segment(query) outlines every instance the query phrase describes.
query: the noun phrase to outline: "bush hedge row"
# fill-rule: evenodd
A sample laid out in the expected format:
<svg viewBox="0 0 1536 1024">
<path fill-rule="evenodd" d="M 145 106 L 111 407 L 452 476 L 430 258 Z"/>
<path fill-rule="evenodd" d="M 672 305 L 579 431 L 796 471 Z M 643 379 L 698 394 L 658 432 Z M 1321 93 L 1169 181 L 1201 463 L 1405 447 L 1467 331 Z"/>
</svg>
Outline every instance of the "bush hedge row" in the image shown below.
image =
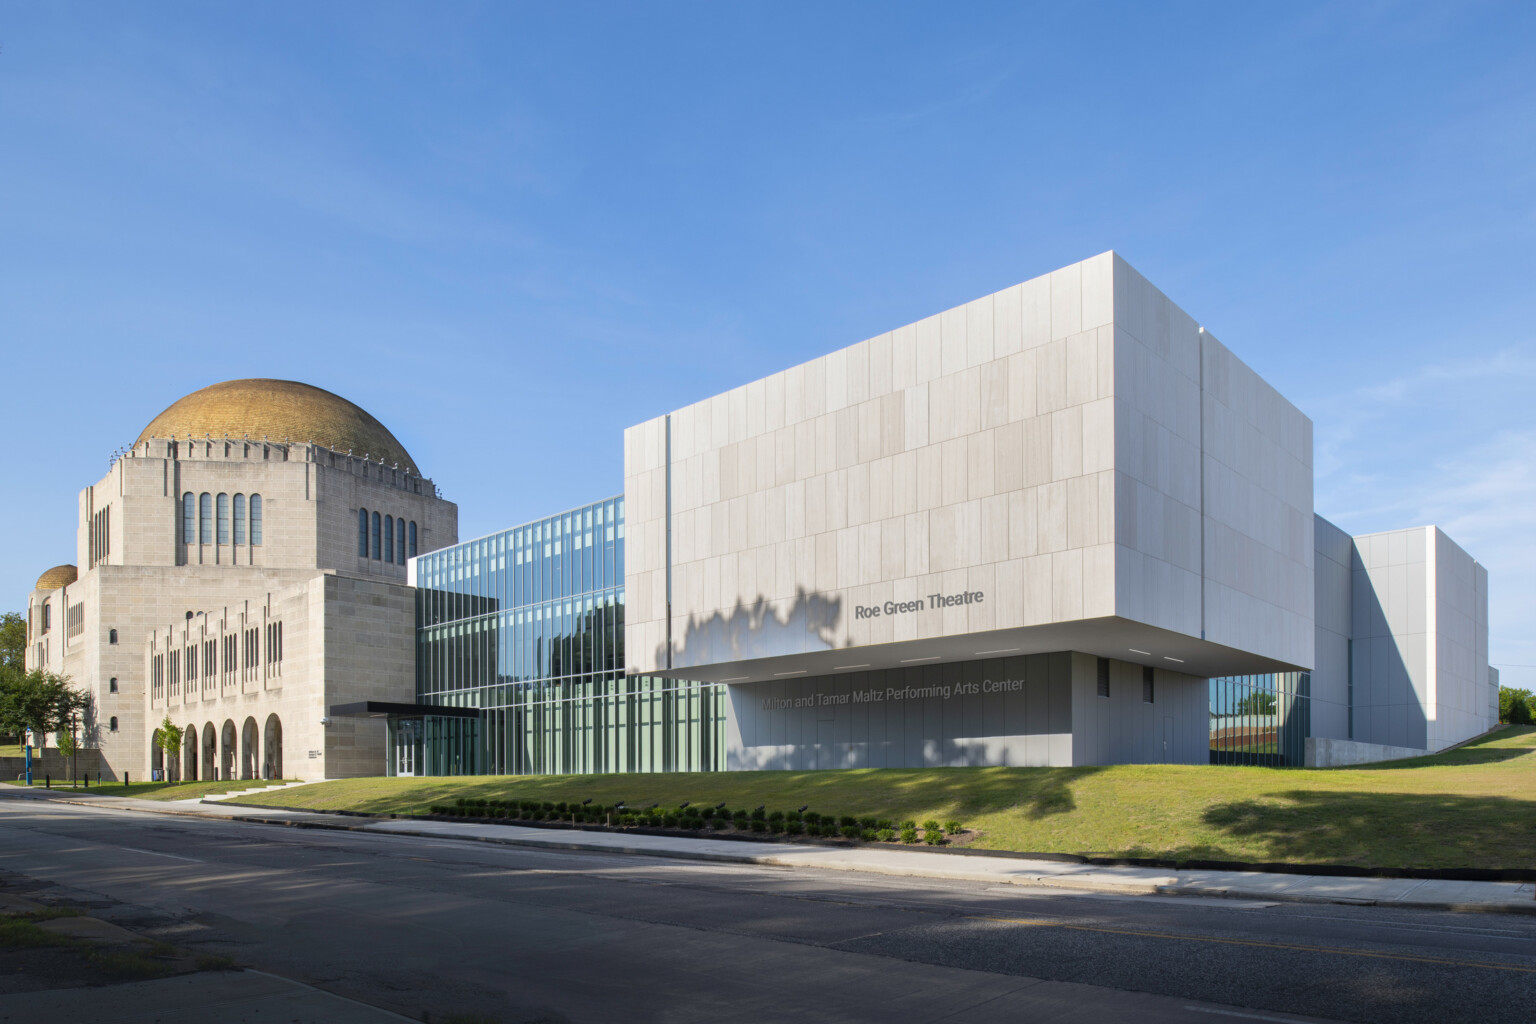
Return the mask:
<svg viewBox="0 0 1536 1024">
<path fill-rule="evenodd" d="M 533 822 L 545 821 L 572 824 L 595 824 L 700 831 L 734 830 L 752 833 L 838 837 L 861 841 L 942 844 L 946 835 L 956 835 L 963 831 L 961 822 L 926 820 L 920 828 L 915 821 L 898 822 L 870 817 L 824 815 L 810 810 L 766 811 L 763 806 L 750 810 L 685 803 L 675 807 L 630 808 L 624 805 L 479 798 L 459 798 L 450 804 L 432 804 L 429 811 L 434 815 Z"/>
</svg>

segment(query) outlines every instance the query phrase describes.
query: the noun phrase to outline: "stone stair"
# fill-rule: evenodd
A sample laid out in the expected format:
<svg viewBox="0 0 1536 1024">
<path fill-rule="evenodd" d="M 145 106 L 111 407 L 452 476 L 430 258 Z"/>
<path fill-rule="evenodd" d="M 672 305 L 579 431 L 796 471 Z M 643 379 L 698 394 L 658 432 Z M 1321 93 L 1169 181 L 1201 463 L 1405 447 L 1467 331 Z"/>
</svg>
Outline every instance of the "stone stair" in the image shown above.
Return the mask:
<svg viewBox="0 0 1536 1024">
<path fill-rule="evenodd" d="M 255 794 L 276 792 L 286 789 L 306 785 L 315 780 L 299 780 L 278 785 L 270 785 L 208 795 L 201 798 L 200 803 L 216 803 L 236 797 Z"/>
</svg>

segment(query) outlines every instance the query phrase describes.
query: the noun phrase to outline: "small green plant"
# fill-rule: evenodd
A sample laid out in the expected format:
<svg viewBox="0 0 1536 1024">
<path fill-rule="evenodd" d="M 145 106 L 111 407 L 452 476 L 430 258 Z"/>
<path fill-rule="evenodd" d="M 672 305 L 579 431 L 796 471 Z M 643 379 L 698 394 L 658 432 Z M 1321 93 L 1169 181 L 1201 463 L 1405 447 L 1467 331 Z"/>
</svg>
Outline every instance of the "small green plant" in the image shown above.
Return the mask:
<svg viewBox="0 0 1536 1024">
<path fill-rule="evenodd" d="M 802 816 L 803 821 L 808 825 L 819 825 L 822 820 L 822 816 L 818 812 L 810 811 L 806 811 Z"/>
<path fill-rule="evenodd" d="M 879 835 L 878 830 L 871 828 L 865 828 L 860 831 L 859 838 L 866 842 L 873 842 L 878 841 Z"/>
<path fill-rule="evenodd" d="M 917 823 L 913 820 L 904 820 L 899 827 L 901 830 L 910 829 L 917 829 Z"/>
<path fill-rule="evenodd" d="M 942 832 L 938 830 L 924 831 L 924 842 L 928 845 L 940 845 L 944 843 L 944 838 Z"/>
<path fill-rule="evenodd" d="M 841 832 L 844 837 L 850 839 L 856 839 L 860 837 L 862 831 L 859 826 L 856 824 L 845 825 L 841 827 Z"/>
<path fill-rule="evenodd" d="M 892 829 L 887 827 L 878 830 L 876 837 L 879 842 L 893 842 L 898 834 Z"/>
<path fill-rule="evenodd" d="M 767 820 L 763 806 L 760 806 L 752 811 L 750 816 L 752 820 L 759 821 Z"/>
<path fill-rule="evenodd" d="M 945 823 L 945 829 L 948 834 L 953 835 L 957 835 L 963 831 L 963 827 L 959 821 L 952 820 Z"/>
<path fill-rule="evenodd" d="M 775 810 L 767 815 L 767 820 L 771 822 L 782 822 L 785 817 L 784 812 Z"/>
<path fill-rule="evenodd" d="M 768 821 L 769 830 L 776 834 L 780 834 L 784 832 L 785 828 L 785 822 L 781 819 Z"/>
<path fill-rule="evenodd" d="M 851 816 L 841 816 L 838 820 L 839 825 L 843 827 L 857 826 L 858 824 L 857 819 Z"/>
<path fill-rule="evenodd" d="M 915 827 L 904 827 L 900 833 L 900 841 L 905 844 L 916 844 L 918 841 L 918 834 Z"/>
<path fill-rule="evenodd" d="M 800 820 L 791 820 L 785 823 L 785 832 L 791 835 L 798 835 L 805 831 L 806 826 Z"/>
<path fill-rule="evenodd" d="M 942 832 L 942 827 L 938 821 L 931 819 L 922 822 L 922 829 L 926 832 Z"/>
<path fill-rule="evenodd" d="M 761 833 L 767 831 L 767 823 L 764 819 L 753 818 L 750 822 L 751 831 L 755 833 Z"/>
<path fill-rule="evenodd" d="M 858 823 L 862 829 L 869 830 L 874 830 L 880 827 L 878 820 L 872 817 L 864 817 L 858 819 Z"/>
</svg>

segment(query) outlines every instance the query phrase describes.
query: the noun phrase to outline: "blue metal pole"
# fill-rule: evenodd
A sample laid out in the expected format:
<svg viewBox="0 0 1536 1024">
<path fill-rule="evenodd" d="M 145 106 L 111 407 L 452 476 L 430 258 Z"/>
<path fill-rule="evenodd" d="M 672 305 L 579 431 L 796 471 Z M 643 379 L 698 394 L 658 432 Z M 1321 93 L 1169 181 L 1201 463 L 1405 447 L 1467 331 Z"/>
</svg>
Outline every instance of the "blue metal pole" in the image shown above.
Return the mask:
<svg viewBox="0 0 1536 1024">
<path fill-rule="evenodd" d="M 25 748 L 25 773 L 26 785 L 32 785 L 32 749 L 29 742 Z"/>
</svg>

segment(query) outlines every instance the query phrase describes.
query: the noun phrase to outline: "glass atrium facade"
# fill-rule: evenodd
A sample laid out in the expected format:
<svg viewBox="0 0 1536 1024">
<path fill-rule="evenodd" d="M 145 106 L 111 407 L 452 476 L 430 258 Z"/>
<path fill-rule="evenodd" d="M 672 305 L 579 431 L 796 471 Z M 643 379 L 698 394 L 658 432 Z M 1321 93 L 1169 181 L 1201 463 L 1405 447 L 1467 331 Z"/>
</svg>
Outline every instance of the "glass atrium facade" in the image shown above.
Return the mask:
<svg viewBox="0 0 1536 1024">
<path fill-rule="evenodd" d="M 651 677 L 627 677 L 624 672 L 624 500 L 617 497 L 424 555 L 413 561 L 417 608 L 417 704 L 480 709 L 479 718 L 401 718 L 390 723 L 389 774 L 545 774 L 724 770 L 725 687 Z"/>
<path fill-rule="evenodd" d="M 1271 766 L 1303 766 L 1305 762 L 1305 740 L 1311 733 L 1310 672 L 1291 672 L 1209 679 L 1210 760 L 1212 764 L 1241 764 Z"/>
</svg>

